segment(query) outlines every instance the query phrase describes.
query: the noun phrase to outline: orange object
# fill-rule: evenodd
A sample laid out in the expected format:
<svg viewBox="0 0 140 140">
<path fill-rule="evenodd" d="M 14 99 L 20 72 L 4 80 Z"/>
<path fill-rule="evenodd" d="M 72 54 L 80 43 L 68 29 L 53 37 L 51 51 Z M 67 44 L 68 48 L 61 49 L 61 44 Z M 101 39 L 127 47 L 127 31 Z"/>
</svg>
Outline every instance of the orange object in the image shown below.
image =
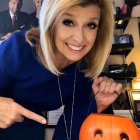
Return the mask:
<svg viewBox="0 0 140 140">
<path fill-rule="evenodd" d="M 90 114 L 83 123 L 81 127 L 79 138 L 79 140 L 140 140 L 140 133 L 137 126 L 136 125 L 133 121 L 133 120 L 127 117 L 118 116 L 114 115 L 102 114 Z"/>
</svg>

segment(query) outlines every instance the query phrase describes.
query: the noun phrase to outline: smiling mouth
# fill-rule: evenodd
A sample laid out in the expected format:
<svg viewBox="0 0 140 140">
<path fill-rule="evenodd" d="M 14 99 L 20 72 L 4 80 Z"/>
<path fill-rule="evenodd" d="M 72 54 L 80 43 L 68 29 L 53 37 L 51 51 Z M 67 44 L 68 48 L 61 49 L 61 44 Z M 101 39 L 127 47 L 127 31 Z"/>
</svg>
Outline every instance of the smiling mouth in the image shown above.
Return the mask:
<svg viewBox="0 0 140 140">
<path fill-rule="evenodd" d="M 67 43 L 65 44 L 71 49 L 75 51 L 79 51 L 86 45 L 83 45 L 79 46 Z"/>
</svg>

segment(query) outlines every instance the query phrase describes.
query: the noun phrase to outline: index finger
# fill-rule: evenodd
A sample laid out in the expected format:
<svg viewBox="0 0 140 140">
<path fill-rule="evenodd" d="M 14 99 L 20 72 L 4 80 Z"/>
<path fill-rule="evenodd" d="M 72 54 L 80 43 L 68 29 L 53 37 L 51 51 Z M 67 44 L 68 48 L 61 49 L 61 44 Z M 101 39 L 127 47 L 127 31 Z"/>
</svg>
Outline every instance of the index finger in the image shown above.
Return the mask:
<svg viewBox="0 0 140 140">
<path fill-rule="evenodd" d="M 99 92 L 100 86 L 100 82 L 102 81 L 103 77 L 98 77 L 94 79 L 92 86 L 93 92 L 94 90 L 94 95 L 97 96 L 95 95 Z"/>
<path fill-rule="evenodd" d="M 98 86 L 99 86 L 101 82 L 103 79 L 103 77 L 98 77 L 94 79 L 93 85 Z"/>
<path fill-rule="evenodd" d="M 37 114 L 19 105 L 17 105 L 18 111 L 19 109 L 19 114 L 25 117 L 40 123 L 42 124 L 46 124 L 47 122 L 45 118 L 40 115 Z"/>
</svg>

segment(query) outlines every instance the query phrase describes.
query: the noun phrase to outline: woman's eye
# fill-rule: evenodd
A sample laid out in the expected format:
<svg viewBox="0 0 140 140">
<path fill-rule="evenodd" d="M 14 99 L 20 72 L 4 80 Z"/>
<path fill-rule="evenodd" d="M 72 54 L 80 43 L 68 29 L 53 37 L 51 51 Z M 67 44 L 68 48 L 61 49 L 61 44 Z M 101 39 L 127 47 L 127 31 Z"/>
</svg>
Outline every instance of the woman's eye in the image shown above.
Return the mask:
<svg viewBox="0 0 140 140">
<path fill-rule="evenodd" d="M 70 20 L 65 20 L 64 19 L 63 24 L 69 27 L 73 26 L 73 22 Z"/>
<path fill-rule="evenodd" d="M 97 24 L 93 23 L 89 23 L 88 26 L 90 29 L 95 29 L 97 26 Z"/>
</svg>

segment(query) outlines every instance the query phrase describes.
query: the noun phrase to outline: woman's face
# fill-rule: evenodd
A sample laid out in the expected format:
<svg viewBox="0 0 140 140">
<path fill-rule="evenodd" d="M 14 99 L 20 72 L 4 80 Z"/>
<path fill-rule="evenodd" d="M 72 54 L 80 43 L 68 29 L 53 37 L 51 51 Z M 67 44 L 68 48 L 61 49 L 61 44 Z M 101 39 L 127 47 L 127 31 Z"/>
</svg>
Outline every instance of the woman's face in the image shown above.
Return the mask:
<svg viewBox="0 0 140 140">
<path fill-rule="evenodd" d="M 42 0 L 35 0 L 34 3 L 35 3 L 35 7 L 36 9 L 40 9 L 41 8 Z"/>
<path fill-rule="evenodd" d="M 64 62 L 65 63 L 72 63 L 78 61 L 84 57 L 92 48 L 94 44 L 96 38 L 98 27 L 99 22 L 100 18 L 100 8 L 96 5 L 92 5 L 94 4 L 84 7 L 78 6 L 74 6 L 70 8 L 63 14 L 55 25 L 55 36 L 54 34 L 56 49 L 56 62 L 58 65 Z"/>
</svg>

